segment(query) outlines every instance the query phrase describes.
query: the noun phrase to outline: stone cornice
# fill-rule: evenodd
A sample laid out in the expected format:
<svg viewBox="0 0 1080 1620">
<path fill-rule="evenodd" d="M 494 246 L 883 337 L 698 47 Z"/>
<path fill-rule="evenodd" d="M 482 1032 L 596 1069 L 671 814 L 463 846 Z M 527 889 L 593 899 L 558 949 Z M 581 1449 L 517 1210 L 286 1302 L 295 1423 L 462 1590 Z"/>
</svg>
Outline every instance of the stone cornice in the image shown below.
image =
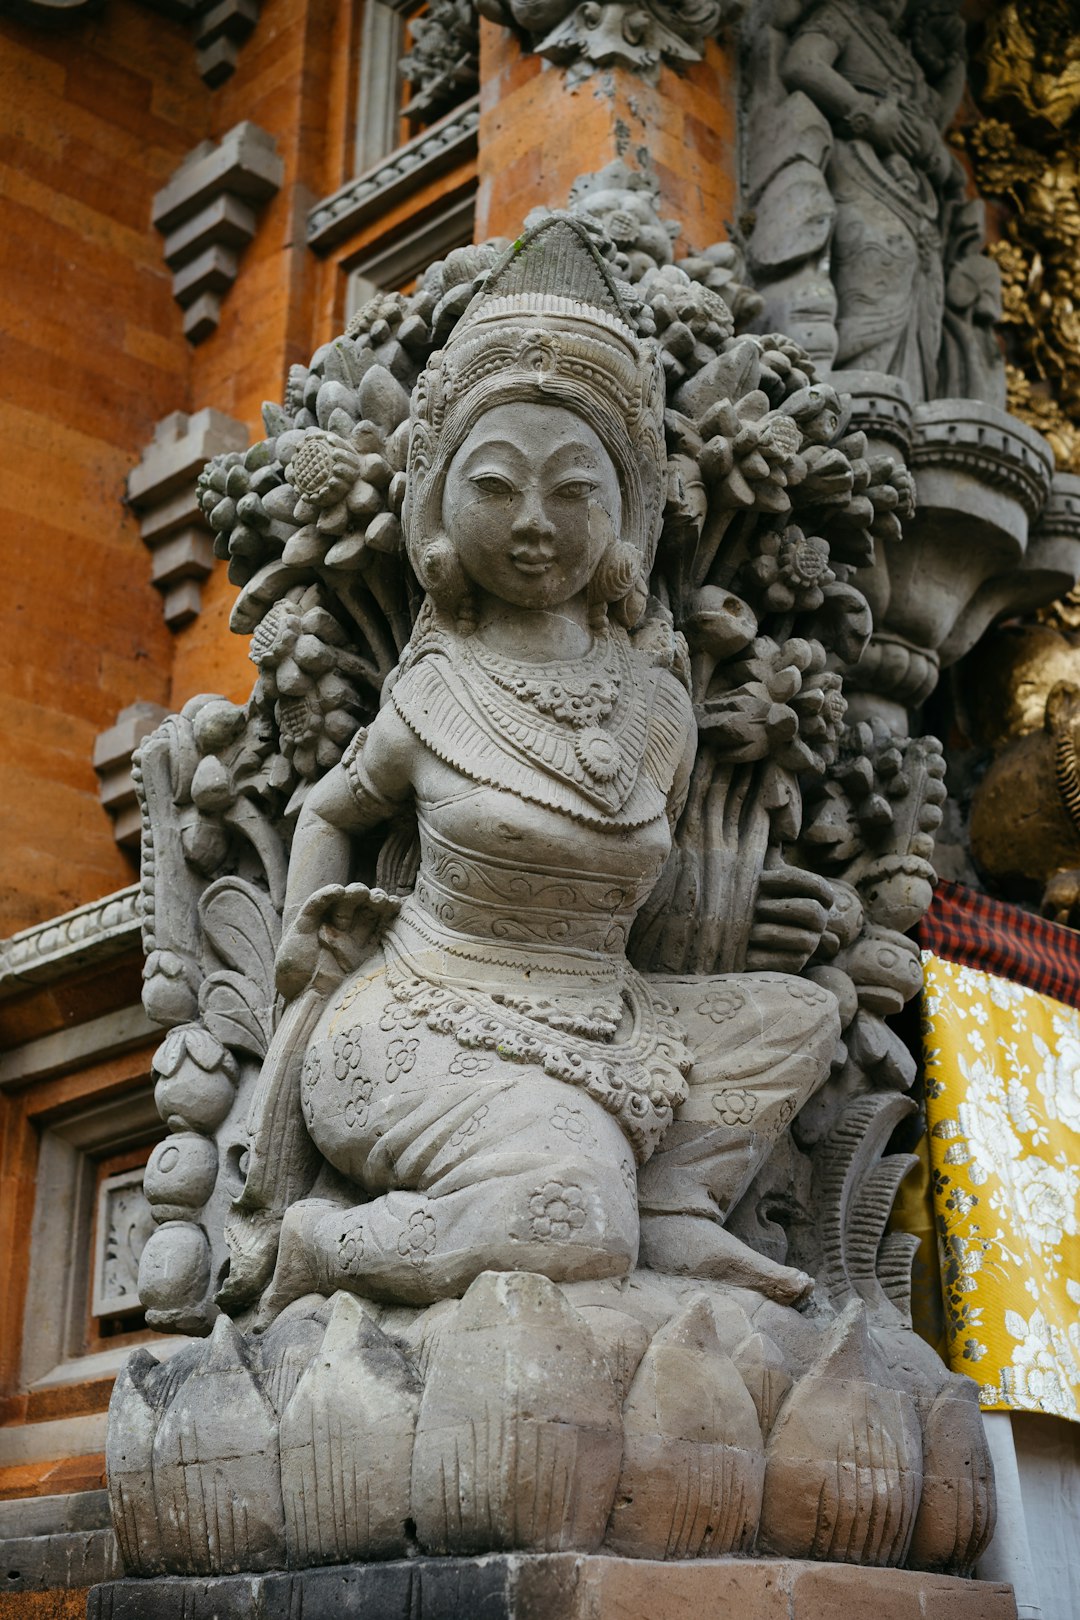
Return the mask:
<svg viewBox="0 0 1080 1620">
<path fill-rule="evenodd" d="M 948 467 L 977 475 L 981 480 L 1011 493 L 1019 502 L 1031 521 L 1042 511 L 1049 495 L 1054 466 L 1052 449 L 1040 433 L 1005 412 L 974 400 L 939 400 L 918 406 L 915 413 L 915 437 L 910 463 L 917 476 L 920 466 Z"/>
<path fill-rule="evenodd" d="M 81 967 L 136 949 L 140 943 L 139 885 L 135 884 L 0 940 L 0 1000 L 24 990 L 59 979 Z"/>
<path fill-rule="evenodd" d="M 331 248 L 375 214 L 385 210 L 405 192 L 414 189 L 450 166 L 465 160 L 475 152 L 479 119 L 479 98 L 472 97 L 367 171 L 318 203 L 308 216 L 307 244 L 320 252 Z"/>
</svg>

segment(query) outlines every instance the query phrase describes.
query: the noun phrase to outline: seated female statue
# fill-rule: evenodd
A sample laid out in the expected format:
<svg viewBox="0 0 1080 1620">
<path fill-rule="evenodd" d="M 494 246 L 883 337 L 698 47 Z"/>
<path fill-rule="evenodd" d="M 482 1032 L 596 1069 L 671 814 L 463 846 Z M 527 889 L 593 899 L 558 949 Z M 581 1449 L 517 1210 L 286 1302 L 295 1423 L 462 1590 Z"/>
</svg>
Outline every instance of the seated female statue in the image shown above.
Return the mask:
<svg viewBox="0 0 1080 1620">
<path fill-rule="evenodd" d="M 482 1270 L 531 1270 L 560 1282 L 625 1275 L 639 1254 L 638 1178 L 680 1109 L 686 1120 L 669 1173 L 655 1175 L 654 1219 L 687 1217 L 690 1265 L 795 1298 L 807 1279 L 748 1251 L 722 1230 L 722 1217 L 804 1096 L 824 1078 L 839 1026 L 832 996 L 782 974 L 658 981 L 636 972 L 625 954 L 632 923 L 665 864 L 695 753 L 695 717 L 682 672 L 686 653 L 659 603 L 645 604 L 664 496 L 663 383 L 655 352 L 632 331 L 609 273 L 578 222 L 557 218 L 530 233 L 480 293 L 417 387 L 404 519 L 409 556 L 428 597 L 378 716 L 308 796 L 293 839 L 278 979 L 288 1000 L 319 992 L 317 1019 L 305 1034 L 298 1091 L 304 1127 L 323 1164 L 317 1180 L 284 1214 L 264 1320 L 304 1292 L 342 1289 L 391 1302 L 423 1304 L 460 1294 Z M 415 888 L 398 904 L 349 881 L 356 834 L 409 813 L 417 817 L 420 856 Z M 716 1100 L 735 1089 L 734 1115 Z"/>
</svg>

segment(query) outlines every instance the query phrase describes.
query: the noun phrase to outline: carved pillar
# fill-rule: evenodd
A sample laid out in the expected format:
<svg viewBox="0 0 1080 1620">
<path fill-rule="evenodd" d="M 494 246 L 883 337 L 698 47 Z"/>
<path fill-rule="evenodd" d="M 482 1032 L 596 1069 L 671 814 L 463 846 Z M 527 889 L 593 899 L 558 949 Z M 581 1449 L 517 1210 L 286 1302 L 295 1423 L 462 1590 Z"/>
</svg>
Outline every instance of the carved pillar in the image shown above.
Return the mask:
<svg viewBox="0 0 1080 1620">
<path fill-rule="evenodd" d="M 522 220 L 541 198 L 553 204 L 563 203 L 575 178 L 620 158 L 658 185 L 661 212 L 678 216 L 684 229 L 678 245 L 685 254 L 728 235 L 737 215 L 735 57 L 731 44 L 714 38 L 703 42 L 701 59 L 682 63 L 678 72 L 661 60 L 651 81 L 632 66 L 613 62 L 574 83 L 572 73 L 554 69 L 541 56 L 529 52 L 517 32 L 483 21 L 481 27 L 480 183 L 477 204 L 476 239 L 517 233 Z"/>
</svg>

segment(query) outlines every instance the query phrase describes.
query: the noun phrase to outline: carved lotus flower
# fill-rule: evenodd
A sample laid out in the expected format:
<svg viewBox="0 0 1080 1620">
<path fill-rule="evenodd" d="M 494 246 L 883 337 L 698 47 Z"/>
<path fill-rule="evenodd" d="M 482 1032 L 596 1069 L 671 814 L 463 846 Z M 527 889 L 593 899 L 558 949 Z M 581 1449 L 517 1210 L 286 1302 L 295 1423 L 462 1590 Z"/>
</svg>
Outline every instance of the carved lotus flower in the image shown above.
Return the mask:
<svg viewBox="0 0 1080 1620">
<path fill-rule="evenodd" d="M 301 496 L 296 509 L 296 517 L 302 522 L 310 521 L 319 513 L 330 510 L 342 502 L 359 473 L 360 459 L 353 447 L 338 435 L 321 429 L 311 429 L 306 434 L 289 464 L 286 476 Z"/>
<path fill-rule="evenodd" d="M 286 476 L 297 495 L 293 519 L 300 526 L 284 546 L 283 561 L 291 567 L 323 566 L 345 569 L 357 568 L 369 548 L 386 552 L 397 552 L 402 541 L 398 518 L 404 494 L 402 465 L 408 438 L 396 433 L 387 438 L 373 422 L 362 421 L 354 427 L 348 439 L 328 429 L 308 428 L 288 454 Z"/>
<path fill-rule="evenodd" d="M 746 575 L 762 592 L 765 606 L 769 611 L 782 613 L 814 611 L 822 605 L 825 587 L 835 582 L 835 574 L 830 565 L 830 550 L 827 542 L 818 536 L 807 536 L 797 525 L 789 525 L 783 531 L 769 530 L 761 537 L 759 555 L 747 566 Z"/>
<path fill-rule="evenodd" d="M 706 413 L 702 423 L 702 437 L 705 441 L 699 460 L 705 480 L 716 485 L 716 499 L 721 506 L 785 513 L 792 504 L 786 486 L 799 481 L 806 469 L 798 454 L 803 436 L 797 424 L 790 416 L 770 409 L 767 393 L 754 389 L 734 403 L 723 399 Z"/>
<path fill-rule="evenodd" d="M 840 675 L 825 669 L 826 655 L 821 643 L 796 637 L 780 643 L 768 637 L 758 637 L 747 650 L 748 655 L 726 667 L 725 674 L 732 684 L 727 692 L 708 697 L 698 710 L 700 729 L 720 747 L 726 760 L 747 762 L 768 757 L 790 770 L 821 772 L 835 754 L 846 707 Z"/>
</svg>

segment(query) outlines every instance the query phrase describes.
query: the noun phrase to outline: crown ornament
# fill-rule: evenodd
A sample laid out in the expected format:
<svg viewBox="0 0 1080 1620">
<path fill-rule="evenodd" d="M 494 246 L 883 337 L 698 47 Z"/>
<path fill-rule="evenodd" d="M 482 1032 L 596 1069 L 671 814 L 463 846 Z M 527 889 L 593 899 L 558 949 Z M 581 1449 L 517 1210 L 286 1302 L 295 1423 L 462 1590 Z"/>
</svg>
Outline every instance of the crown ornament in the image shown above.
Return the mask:
<svg viewBox="0 0 1080 1620">
<path fill-rule="evenodd" d="M 443 483 L 451 458 L 479 417 L 498 405 L 527 400 L 563 405 L 593 427 L 610 454 L 619 479 L 623 506 L 623 539 L 637 551 L 644 572 L 651 567 L 662 519 L 666 469 L 664 433 L 664 374 L 655 342 L 639 337 L 619 286 L 582 220 L 554 211 L 531 225 L 492 269 L 462 316 L 445 348 L 432 355 L 415 389 L 404 525 L 407 545 L 413 558 L 440 527 Z"/>
</svg>

